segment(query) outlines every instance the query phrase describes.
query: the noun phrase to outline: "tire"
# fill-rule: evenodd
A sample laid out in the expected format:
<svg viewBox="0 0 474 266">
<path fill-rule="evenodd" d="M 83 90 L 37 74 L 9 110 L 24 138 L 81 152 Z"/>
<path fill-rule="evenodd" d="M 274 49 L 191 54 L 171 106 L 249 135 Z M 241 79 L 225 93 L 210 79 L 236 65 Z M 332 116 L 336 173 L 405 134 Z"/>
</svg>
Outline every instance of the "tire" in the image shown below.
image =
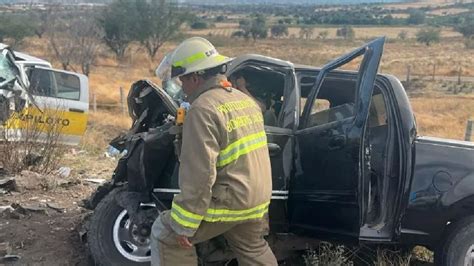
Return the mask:
<svg viewBox="0 0 474 266">
<path fill-rule="evenodd" d="M 448 231 L 442 245 L 436 250 L 435 257 L 436 265 L 445 266 L 470 266 L 474 265 L 474 216 L 470 216 L 454 224 L 452 228 L 448 229 Z"/>
<path fill-rule="evenodd" d="M 119 187 L 114 189 L 102 199 L 95 209 L 89 222 L 89 229 L 87 235 L 87 241 L 90 252 L 96 265 L 149 265 L 150 259 L 149 237 L 139 236 L 137 241 L 138 230 L 129 218 L 126 210 L 118 205 L 115 200 L 115 195 L 127 188 Z M 158 210 L 150 205 L 141 206 L 153 214 L 158 215 Z"/>
</svg>

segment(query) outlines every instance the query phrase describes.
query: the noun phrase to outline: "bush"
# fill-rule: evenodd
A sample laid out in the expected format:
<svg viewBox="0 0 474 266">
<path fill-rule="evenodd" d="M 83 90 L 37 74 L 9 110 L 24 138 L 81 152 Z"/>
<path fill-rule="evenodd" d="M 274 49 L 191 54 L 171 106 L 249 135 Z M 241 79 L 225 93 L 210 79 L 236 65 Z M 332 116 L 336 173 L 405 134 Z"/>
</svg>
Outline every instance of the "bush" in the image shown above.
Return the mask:
<svg viewBox="0 0 474 266">
<path fill-rule="evenodd" d="M 355 38 L 355 33 L 352 27 L 348 25 L 344 25 L 343 27 L 337 30 L 336 35 L 337 36 L 342 37 L 347 40 L 351 40 Z"/>
<path fill-rule="evenodd" d="M 428 28 L 426 29 L 422 29 L 417 32 L 416 37 L 418 42 L 426 44 L 428 46 L 429 46 L 433 43 L 436 43 L 440 41 L 440 30 L 435 28 Z"/>
<path fill-rule="evenodd" d="M 0 42 L 4 42 L 5 39 L 10 39 L 10 45 L 13 47 L 20 45 L 24 38 L 30 36 L 34 35 L 35 28 L 27 16 L 20 14 L 12 14 L 8 15 L 2 15 L 0 18 Z"/>
<path fill-rule="evenodd" d="M 456 31 L 460 32 L 464 37 L 469 38 L 472 36 L 474 36 L 474 20 L 470 20 L 468 21 L 464 21 L 462 24 L 458 25 L 455 27 Z"/>
<path fill-rule="evenodd" d="M 411 11 L 409 16 L 407 19 L 407 23 L 410 24 L 415 25 L 422 24 L 425 22 L 426 16 L 424 12 L 419 10 L 413 10 L 415 11 Z"/>
<path fill-rule="evenodd" d="M 217 22 L 224 22 L 227 18 L 225 16 L 221 15 L 219 16 L 217 16 L 215 20 Z"/>
<path fill-rule="evenodd" d="M 466 48 L 469 49 L 474 49 L 474 37 L 469 37 L 471 38 L 466 38 L 466 39 L 464 43 Z"/>
<path fill-rule="evenodd" d="M 406 40 L 408 36 L 408 32 L 404 30 L 403 29 L 400 33 L 399 31 L 398 38 L 402 40 Z"/>
<path fill-rule="evenodd" d="M 42 112 L 33 107 L 33 108 L 24 109 L 21 113 L 14 113 L 1 130 L 1 136 L 3 140 L 0 144 L 0 162 L 5 170 L 12 174 L 18 173 L 25 169 L 47 174 L 57 169 L 65 151 L 65 147 L 58 142 L 64 125 L 59 122 L 64 115 L 60 108 L 43 109 Z M 52 121 L 52 123 L 40 123 L 36 120 L 43 120 L 48 121 Z"/>
<path fill-rule="evenodd" d="M 201 21 L 197 21 L 193 23 L 189 26 L 193 29 L 205 29 L 209 28 L 209 26 L 207 22 Z"/>
<path fill-rule="evenodd" d="M 319 38 L 325 40 L 329 35 L 329 33 L 326 29 L 325 31 L 319 32 L 318 37 Z"/>
<path fill-rule="evenodd" d="M 271 32 L 272 36 L 277 38 L 279 37 L 288 36 L 288 26 L 287 26 L 283 24 L 276 24 L 278 25 L 273 25 L 271 28 Z"/>
</svg>

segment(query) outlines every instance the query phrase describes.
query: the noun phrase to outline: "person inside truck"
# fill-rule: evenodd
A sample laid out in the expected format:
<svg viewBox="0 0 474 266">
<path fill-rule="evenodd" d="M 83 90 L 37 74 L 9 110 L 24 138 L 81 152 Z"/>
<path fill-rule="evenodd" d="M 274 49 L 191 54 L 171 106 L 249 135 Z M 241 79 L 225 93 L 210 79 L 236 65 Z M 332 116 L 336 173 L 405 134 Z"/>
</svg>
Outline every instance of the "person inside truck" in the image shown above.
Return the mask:
<svg viewBox="0 0 474 266">
<path fill-rule="evenodd" d="M 277 123 L 277 117 L 275 111 L 273 107 L 274 102 L 270 98 L 268 102 L 256 96 L 251 84 L 247 80 L 242 72 L 239 71 L 230 77 L 232 84 L 239 90 L 243 92 L 252 98 L 258 105 L 261 109 L 263 114 L 264 120 L 264 125 L 275 126 Z"/>
</svg>

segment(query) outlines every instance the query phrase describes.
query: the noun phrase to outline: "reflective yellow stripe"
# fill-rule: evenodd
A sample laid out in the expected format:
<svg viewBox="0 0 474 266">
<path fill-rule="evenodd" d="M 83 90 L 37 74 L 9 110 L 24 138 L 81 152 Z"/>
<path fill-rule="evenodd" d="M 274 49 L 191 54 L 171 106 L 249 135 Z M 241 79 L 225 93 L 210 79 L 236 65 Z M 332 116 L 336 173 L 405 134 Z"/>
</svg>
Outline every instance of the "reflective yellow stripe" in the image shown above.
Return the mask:
<svg viewBox="0 0 474 266">
<path fill-rule="evenodd" d="M 194 62 L 198 60 L 199 60 L 203 59 L 207 57 L 205 53 L 204 52 L 200 52 L 193 55 L 180 61 L 174 63 L 173 66 L 176 67 L 182 66 L 193 63 Z"/>
<path fill-rule="evenodd" d="M 238 210 L 218 209 L 208 209 L 207 214 L 210 215 L 243 215 L 257 211 L 267 208 L 269 206 L 270 202 L 265 202 L 267 203 L 264 203 L 252 208 L 243 210 Z"/>
<path fill-rule="evenodd" d="M 189 218 L 196 220 L 202 220 L 204 216 L 196 214 L 195 214 L 186 210 L 180 206 L 178 205 L 174 202 L 172 202 L 172 211 L 176 211 L 183 216 Z"/>
<path fill-rule="evenodd" d="M 215 54 L 216 53 L 212 53 L 208 56 L 205 52 L 201 52 L 193 55 L 180 61 L 175 62 L 173 65 L 173 67 L 182 67 L 186 65 L 194 63 L 196 61 L 204 59 L 213 55 L 214 57 L 215 62 L 217 63 L 225 61 L 226 57 L 222 55 L 218 54 L 219 55 L 214 55 Z"/>
<path fill-rule="evenodd" d="M 207 210 L 206 216 L 197 215 L 185 210 L 174 202 L 172 204 L 171 217 L 179 224 L 184 227 L 195 229 L 199 227 L 202 220 L 209 222 L 233 222 L 242 221 L 261 218 L 267 213 L 270 202 L 264 203 L 252 208 L 243 210 L 215 209 L 211 208 Z"/>
<path fill-rule="evenodd" d="M 216 162 L 217 167 L 221 167 L 226 165 L 238 159 L 239 157 L 259 148 L 263 147 L 267 145 L 266 136 L 265 132 L 261 130 L 261 132 L 246 136 L 234 142 L 221 151 L 218 157 L 217 164 Z"/>
<path fill-rule="evenodd" d="M 204 218 L 205 221 L 210 222 L 225 222 L 242 221 L 252 219 L 262 218 L 268 211 L 268 207 L 271 202 L 267 202 L 250 209 L 242 210 L 238 210 L 216 209 L 208 209 L 207 214 Z"/>
<path fill-rule="evenodd" d="M 245 216 L 233 217 L 214 217 L 212 218 L 206 217 L 203 219 L 207 222 L 235 222 L 248 220 L 262 218 L 268 211 L 268 209 L 265 210 L 265 211 L 250 215 Z"/>
<path fill-rule="evenodd" d="M 200 223 L 195 223 L 187 221 L 178 216 L 176 213 L 172 212 L 171 211 L 171 216 L 176 222 L 184 227 L 186 227 L 196 229 L 199 227 Z"/>
</svg>

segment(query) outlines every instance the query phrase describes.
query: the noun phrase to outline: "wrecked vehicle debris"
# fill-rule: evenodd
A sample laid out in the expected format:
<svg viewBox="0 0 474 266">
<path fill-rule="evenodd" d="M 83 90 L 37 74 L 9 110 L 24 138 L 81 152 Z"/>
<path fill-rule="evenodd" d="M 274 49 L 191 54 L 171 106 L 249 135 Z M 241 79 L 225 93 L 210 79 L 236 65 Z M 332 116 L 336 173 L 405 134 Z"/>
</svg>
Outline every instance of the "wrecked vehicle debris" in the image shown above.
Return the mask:
<svg viewBox="0 0 474 266">
<path fill-rule="evenodd" d="M 377 74 L 385 38 L 379 38 L 319 68 L 301 65 L 259 55 L 246 55 L 235 58 L 228 67 L 227 74 L 231 80 L 236 75 L 245 77 L 255 98 L 264 99 L 276 118 L 265 125 L 271 159 L 273 180 L 273 193 L 269 211 L 271 232 L 268 240 L 278 260 L 283 260 L 322 240 L 334 240 L 352 245 L 362 244 L 366 246 L 397 245 L 409 248 L 420 244 L 434 251 L 438 265 L 463 265 L 465 260 L 471 260 L 474 249 L 474 168 L 474 143 L 417 136 L 415 120 L 405 91 L 400 81 L 392 75 Z M 178 179 L 178 162 L 174 154 L 172 127 L 178 104 L 166 92 L 149 81 L 144 80 L 133 83 L 129 96 L 129 110 L 134 123 L 126 135 L 114 140 L 111 145 L 121 151 L 127 149 L 127 154 L 120 159 L 111 181 L 98 188 L 84 205 L 94 211 L 90 221 L 87 238 L 89 249 L 95 261 L 101 265 L 144 264 L 150 261 L 149 235 L 152 221 L 161 210 L 169 209 L 174 195 L 179 192 Z M 218 238 L 196 245 L 202 264 L 225 263 L 233 258 L 223 239 Z M 342 71 L 337 69 L 359 57 L 363 57 L 358 71 Z"/>
<path fill-rule="evenodd" d="M 54 69 L 49 62 L 20 52 L 15 52 L 5 45 L 0 43 L 1 54 L 0 59 L 0 121 L 4 129 L 9 131 L 6 138 L 11 141 L 27 138 L 27 129 L 35 126 L 41 133 L 36 141 L 43 141 L 47 138 L 48 132 L 51 128 L 57 128 L 59 135 L 58 142 L 64 144 L 77 145 L 84 134 L 86 129 L 89 105 L 88 78 L 82 74 Z"/>
</svg>

